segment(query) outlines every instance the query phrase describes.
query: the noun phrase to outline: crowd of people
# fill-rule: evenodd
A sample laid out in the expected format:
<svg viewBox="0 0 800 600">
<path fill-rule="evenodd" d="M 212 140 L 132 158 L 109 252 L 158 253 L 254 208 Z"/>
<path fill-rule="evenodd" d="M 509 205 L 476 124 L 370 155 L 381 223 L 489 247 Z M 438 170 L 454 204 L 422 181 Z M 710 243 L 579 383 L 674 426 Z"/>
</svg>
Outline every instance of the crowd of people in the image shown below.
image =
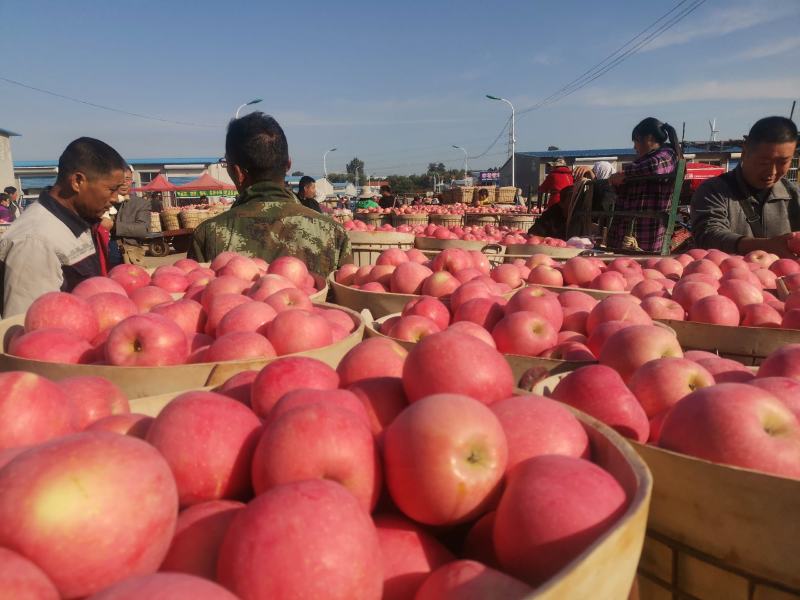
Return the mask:
<svg viewBox="0 0 800 600">
<path fill-rule="evenodd" d="M 117 262 L 141 264 L 144 258 L 143 238 L 147 235 L 154 200 L 131 194 L 132 169 L 115 149 L 100 140 L 84 137 L 72 141 L 60 156 L 56 184 L 42 192 L 38 200 L 21 212 L 16 188 L 8 187 L 0 196 L 0 221 L 11 223 L 0 241 L 0 311 L 4 317 L 24 312 L 35 298 L 49 291 L 69 291 L 82 280 L 104 274 Z M 188 256 L 205 263 L 225 251 L 234 251 L 271 261 L 280 256 L 293 255 L 303 260 L 311 271 L 324 277 L 351 258 L 350 241 L 343 227 L 320 210 L 313 178 L 303 177 L 296 196 L 284 183 L 291 164 L 286 136 L 275 119 L 258 111 L 230 121 L 225 141 L 225 165 L 239 195 L 230 209 L 204 221 L 195 229 Z M 754 124 L 745 140 L 740 163 L 734 170 L 704 182 L 691 200 L 691 225 L 695 245 L 743 254 L 758 248 L 782 256 L 792 255 L 787 243 L 792 231 L 800 231 L 800 202 L 797 185 L 786 179 L 797 145 L 797 126 L 784 117 L 767 117 Z M 633 128 L 632 138 L 637 158 L 617 172 L 609 162 L 571 169 L 564 160 L 556 160 L 538 192 L 547 199 L 546 209 L 533 228 L 554 226 L 565 219 L 569 188 L 591 186 L 594 210 L 615 210 L 623 213 L 610 224 L 608 243 L 610 249 L 634 247 L 645 252 L 660 252 L 664 236 L 664 220 L 657 214 L 669 208 L 674 182 L 670 180 L 682 155 L 674 127 L 649 117 Z M 382 186 L 377 196 L 367 186 L 357 200 L 357 208 L 392 208 L 400 202 L 389 186 Z M 487 202 L 479 193 L 473 204 Z"/>
</svg>

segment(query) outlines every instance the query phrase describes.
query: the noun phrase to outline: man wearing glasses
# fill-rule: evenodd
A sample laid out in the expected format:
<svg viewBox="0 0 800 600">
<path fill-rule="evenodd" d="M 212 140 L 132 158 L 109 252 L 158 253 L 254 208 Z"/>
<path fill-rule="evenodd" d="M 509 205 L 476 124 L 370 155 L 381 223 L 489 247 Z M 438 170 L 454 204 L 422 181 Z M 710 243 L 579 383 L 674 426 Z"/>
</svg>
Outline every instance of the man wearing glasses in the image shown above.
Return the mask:
<svg viewBox="0 0 800 600">
<path fill-rule="evenodd" d="M 194 233 L 188 256 L 202 262 L 208 262 L 224 251 L 234 251 L 271 262 L 281 256 L 294 256 L 304 261 L 310 271 L 325 276 L 350 260 L 352 251 L 349 239 L 343 227 L 332 219 L 302 205 L 285 185 L 285 176 L 291 166 L 285 134 L 275 119 L 260 112 L 255 112 L 229 122 L 226 138 L 226 155 L 221 161 L 237 188 L 239 196 L 230 209 L 200 224 Z"/>
</svg>

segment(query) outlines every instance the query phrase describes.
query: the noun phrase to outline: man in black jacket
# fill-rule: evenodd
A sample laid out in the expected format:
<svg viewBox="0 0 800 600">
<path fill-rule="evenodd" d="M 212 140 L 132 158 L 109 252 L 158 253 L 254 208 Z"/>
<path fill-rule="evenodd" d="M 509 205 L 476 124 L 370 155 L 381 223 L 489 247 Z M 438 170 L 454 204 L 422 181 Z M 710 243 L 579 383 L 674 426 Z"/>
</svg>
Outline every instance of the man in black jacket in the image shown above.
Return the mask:
<svg viewBox="0 0 800 600">
<path fill-rule="evenodd" d="M 315 180 L 309 176 L 304 176 L 300 179 L 298 193 L 298 199 L 302 205 L 306 207 L 321 213 L 322 211 L 320 205 L 316 199 L 316 191 Z"/>
<path fill-rule="evenodd" d="M 143 265 L 145 254 L 144 239 L 150 228 L 150 217 L 151 205 L 150 201 L 140 196 L 131 194 L 130 190 L 133 177 L 132 171 L 129 167 L 125 175 L 125 183 L 119 193 L 112 243 L 118 243 L 124 263 L 130 264 Z"/>
</svg>

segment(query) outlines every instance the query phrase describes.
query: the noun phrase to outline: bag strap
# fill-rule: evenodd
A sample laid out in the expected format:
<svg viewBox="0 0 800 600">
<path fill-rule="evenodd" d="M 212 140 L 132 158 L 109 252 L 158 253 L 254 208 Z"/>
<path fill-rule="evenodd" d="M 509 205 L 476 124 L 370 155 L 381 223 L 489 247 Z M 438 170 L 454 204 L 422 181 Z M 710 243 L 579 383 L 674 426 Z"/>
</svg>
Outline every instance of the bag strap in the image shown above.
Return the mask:
<svg viewBox="0 0 800 600">
<path fill-rule="evenodd" d="M 747 222 L 750 227 L 754 237 L 760 238 L 764 236 L 764 229 L 761 216 L 757 214 L 753 207 L 753 202 L 757 202 L 752 195 L 747 192 L 747 188 L 742 179 L 741 172 L 737 170 L 736 179 L 739 190 L 739 194 L 737 194 L 737 200 L 745 215 Z"/>
</svg>

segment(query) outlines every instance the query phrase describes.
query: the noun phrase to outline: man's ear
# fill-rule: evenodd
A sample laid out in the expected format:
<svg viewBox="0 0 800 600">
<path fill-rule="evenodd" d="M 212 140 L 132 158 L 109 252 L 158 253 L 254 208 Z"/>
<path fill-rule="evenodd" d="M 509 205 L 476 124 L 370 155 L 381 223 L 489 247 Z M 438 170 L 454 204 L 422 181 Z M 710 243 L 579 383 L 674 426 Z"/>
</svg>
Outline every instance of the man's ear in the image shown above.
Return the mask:
<svg viewBox="0 0 800 600">
<path fill-rule="evenodd" d="M 237 165 L 233 164 L 235 165 L 231 165 L 231 169 L 233 172 L 234 178 L 233 176 L 234 181 L 238 186 L 242 185 L 246 176 L 245 172 Z"/>
<path fill-rule="evenodd" d="M 73 192 L 78 193 L 80 189 L 88 184 L 88 178 L 83 173 L 79 172 L 74 172 L 70 177 L 70 187 Z"/>
</svg>

